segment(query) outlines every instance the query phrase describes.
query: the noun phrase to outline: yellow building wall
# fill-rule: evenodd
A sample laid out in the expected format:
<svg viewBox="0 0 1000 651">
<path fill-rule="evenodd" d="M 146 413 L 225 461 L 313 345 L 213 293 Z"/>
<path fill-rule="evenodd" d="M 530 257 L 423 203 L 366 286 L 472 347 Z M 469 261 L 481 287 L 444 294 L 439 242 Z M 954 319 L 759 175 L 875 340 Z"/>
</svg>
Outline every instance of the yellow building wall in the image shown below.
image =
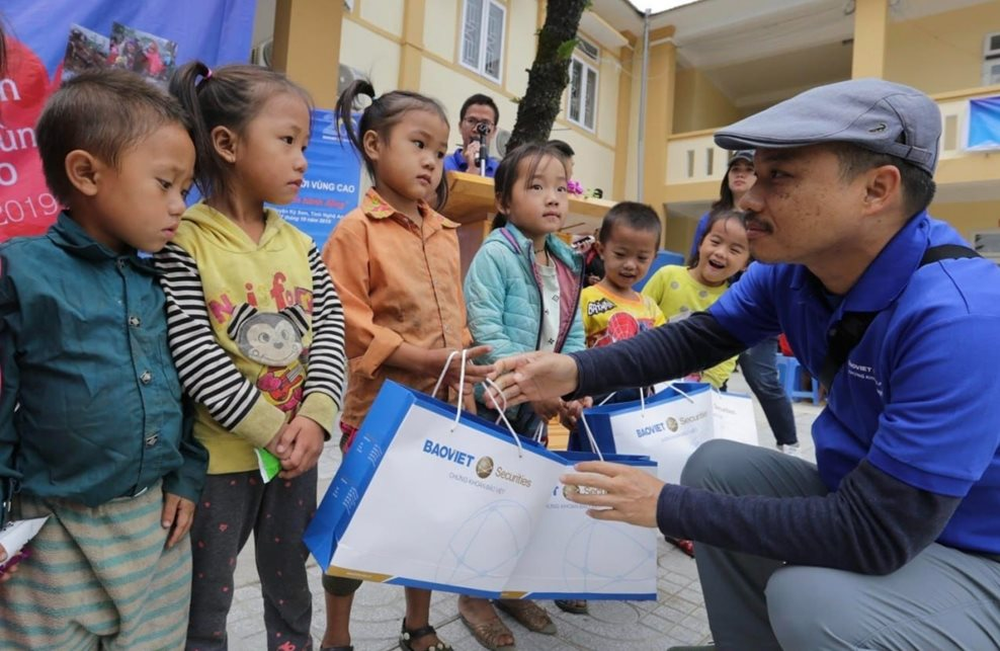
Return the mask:
<svg viewBox="0 0 1000 651">
<path fill-rule="evenodd" d="M 538 16 L 538 2 L 534 0 L 508 0 L 508 9 L 506 39 L 504 55 L 505 89 L 513 96 L 522 97 L 527 89 L 528 72 L 534 60 L 536 49 L 536 36 Z M 516 106 L 511 104 L 508 113 L 516 113 Z M 512 127 L 514 121 L 512 118 L 509 123 Z"/>
<path fill-rule="evenodd" d="M 457 62 L 458 52 L 458 37 L 460 33 L 461 5 L 453 0 L 426 0 L 426 9 L 424 27 L 424 47 L 426 52 L 432 53 L 448 61 Z"/>
<path fill-rule="evenodd" d="M 628 139 L 626 143 L 618 143 L 618 147 L 626 147 L 627 153 L 625 191 L 622 197 L 611 197 L 616 200 L 638 200 L 638 171 L 639 167 L 637 151 L 637 145 L 639 134 L 639 123 L 642 69 L 642 47 L 641 40 L 637 42 L 631 73 L 633 81 L 631 88 L 629 126 Z M 658 209 L 661 207 L 653 206 Z"/>
<path fill-rule="evenodd" d="M 964 238 L 971 241 L 972 232 L 979 230 L 991 230 L 1000 228 L 1000 201 L 982 201 L 984 202 L 940 203 L 933 203 L 929 210 L 930 214 L 937 218 L 948 222 L 959 231 Z"/>
<path fill-rule="evenodd" d="M 1000 31 L 1000 2 L 993 1 L 918 19 L 890 21 L 887 33 L 885 79 L 909 85 L 931 94 L 982 86 L 983 42 L 985 34 Z"/>
<path fill-rule="evenodd" d="M 359 6 L 355 8 L 355 13 L 360 14 L 362 19 L 371 23 L 391 34 L 398 37 L 402 35 L 402 31 L 404 11 L 404 0 L 360 0 Z"/>
<path fill-rule="evenodd" d="M 673 133 L 682 133 L 724 126 L 736 121 L 742 117 L 741 112 L 700 70 L 691 68 L 677 70 L 675 85 L 676 97 L 674 108 Z"/>
<path fill-rule="evenodd" d="M 341 63 L 359 70 L 371 80 L 375 89 L 378 94 L 394 89 L 398 81 L 401 46 L 398 42 L 369 29 L 365 25 L 345 17 L 342 28 L 340 58 Z"/>
</svg>

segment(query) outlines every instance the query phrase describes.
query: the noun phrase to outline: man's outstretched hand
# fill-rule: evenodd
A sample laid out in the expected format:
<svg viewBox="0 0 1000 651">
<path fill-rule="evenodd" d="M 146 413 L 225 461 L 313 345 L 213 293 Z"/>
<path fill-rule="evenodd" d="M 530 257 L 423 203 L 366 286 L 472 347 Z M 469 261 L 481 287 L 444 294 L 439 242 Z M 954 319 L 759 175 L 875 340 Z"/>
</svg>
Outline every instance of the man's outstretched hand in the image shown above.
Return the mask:
<svg viewBox="0 0 1000 651">
<path fill-rule="evenodd" d="M 534 352 L 502 359 L 494 364 L 493 376 L 496 388 L 491 386 L 487 394 L 487 401 L 492 400 L 494 408 L 508 407 L 526 402 L 533 402 L 556 398 L 572 392 L 576 389 L 578 381 L 578 372 L 575 360 L 568 356 L 549 352 Z M 503 397 L 495 395 L 498 388 L 503 393 Z"/>
</svg>

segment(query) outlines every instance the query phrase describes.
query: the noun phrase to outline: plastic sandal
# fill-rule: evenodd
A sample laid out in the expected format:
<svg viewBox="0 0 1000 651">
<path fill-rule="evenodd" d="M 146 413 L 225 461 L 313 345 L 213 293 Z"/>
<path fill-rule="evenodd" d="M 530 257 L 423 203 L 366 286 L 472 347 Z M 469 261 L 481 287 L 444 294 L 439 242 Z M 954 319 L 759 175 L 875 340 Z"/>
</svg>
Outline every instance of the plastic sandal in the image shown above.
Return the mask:
<svg viewBox="0 0 1000 651">
<path fill-rule="evenodd" d="M 565 612 L 572 614 L 588 614 L 589 612 L 587 601 L 579 599 L 556 599 L 554 602 L 556 606 Z"/>
<path fill-rule="evenodd" d="M 508 601 L 502 600 L 495 600 L 496 607 L 508 614 L 530 631 L 550 635 L 555 635 L 557 631 L 556 627 L 545 610 L 534 602 L 529 600 Z"/>
<path fill-rule="evenodd" d="M 413 640 L 436 634 L 434 627 L 429 625 L 415 629 L 407 629 L 405 617 L 402 622 L 401 633 L 399 639 L 399 647 L 404 651 L 415 651 L 411 644 Z M 426 648 L 426 651 L 454 651 L 453 647 L 444 642 L 439 640 L 437 643 Z"/>
<path fill-rule="evenodd" d="M 459 615 L 461 620 L 469 630 L 478 643 L 491 651 L 515 651 L 516 647 L 514 643 L 507 645 L 500 645 L 499 640 L 505 636 L 509 636 L 513 641 L 513 634 L 503 621 L 496 617 L 489 621 L 475 625 L 468 620 L 460 613 Z"/>
</svg>

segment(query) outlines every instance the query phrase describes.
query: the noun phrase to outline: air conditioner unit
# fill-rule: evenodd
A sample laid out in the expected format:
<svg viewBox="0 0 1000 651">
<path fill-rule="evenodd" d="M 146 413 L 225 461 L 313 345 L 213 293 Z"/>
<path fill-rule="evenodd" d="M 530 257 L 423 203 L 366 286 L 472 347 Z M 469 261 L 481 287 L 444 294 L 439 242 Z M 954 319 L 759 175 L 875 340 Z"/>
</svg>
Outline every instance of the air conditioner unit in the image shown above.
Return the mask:
<svg viewBox="0 0 1000 651">
<path fill-rule="evenodd" d="M 339 68 L 338 95 L 344 91 L 349 84 L 357 80 L 367 78 L 360 70 L 340 63 Z"/>
<path fill-rule="evenodd" d="M 578 36 L 576 49 L 581 51 L 591 59 L 595 61 L 599 60 L 599 48 L 594 44 Z"/>
<path fill-rule="evenodd" d="M 268 38 L 252 49 L 251 54 L 251 64 L 267 67 L 271 67 L 273 48 L 273 38 Z"/>
<path fill-rule="evenodd" d="M 994 230 L 978 231 L 972 233 L 972 241 L 973 247 L 980 255 L 997 263 L 1000 264 L 1000 228 Z"/>
<path fill-rule="evenodd" d="M 506 154 L 507 148 L 511 135 L 511 131 L 504 129 L 499 129 L 494 142 L 494 147 L 495 151 L 494 156 L 499 159 L 502 159 Z"/>
</svg>

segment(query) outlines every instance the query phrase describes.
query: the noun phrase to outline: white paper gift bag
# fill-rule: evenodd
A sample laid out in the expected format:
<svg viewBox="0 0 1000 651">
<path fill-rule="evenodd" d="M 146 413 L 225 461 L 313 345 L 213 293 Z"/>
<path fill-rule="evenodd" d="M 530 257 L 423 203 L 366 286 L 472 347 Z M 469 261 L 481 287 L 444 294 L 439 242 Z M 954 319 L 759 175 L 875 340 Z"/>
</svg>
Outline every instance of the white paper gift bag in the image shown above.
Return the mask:
<svg viewBox="0 0 1000 651">
<path fill-rule="evenodd" d="M 522 556 L 503 596 L 511 598 L 524 597 L 543 599 L 599 599 L 654 600 L 657 595 L 657 530 L 623 523 L 597 520 L 586 515 L 588 507 L 569 501 L 566 496 L 570 489 L 557 483 L 549 493 L 544 513 L 529 545 Z M 557 452 L 565 464 L 564 472 L 573 472 L 573 465 L 581 461 L 602 460 L 643 468 L 655 476 L 657 465 L 646 456 L 620 455 L 599 455 L 586 452 Z"/>
<path fill-rule="evenodd" d="M 304 538 L 314 555 L 335 574 L 400 583 L 417 587 L 458 590 L 490 597 L 502 592 L 547 504 L 549 487 L 555 484 L 562 469 L 546 450 L 527 444 L 519 447 L 508 432 L 464 412 L 456 424 L 455 408 L 396 383 L 385 382 Z"/>
<path fill-rule="evenodd" d="M 713 438 L 724 438 L 757 445 L 756 426 L 750 397 L 739 394 L 719 393 L 704 383 L 673 383 L 664 387 L 657 393 L 643 401 L 603 405 L 584 411 L 597 443 L 601 449 L 620 454 L 647 455 L 657 463 L 659 478 L 670 483 L 678 483 L 683 468 L 689 457 L 702 443 Z"/>
<path fill-rule="evenodd" d="M 578 507 L 571 514 L 551 510 L 555 490 L 562 496 L 559 478 L 573 463 L 531 442 L 516 439 L 510 432 L 423 394 L 391 382 L 386 382 L 368 414 L 303 539 L 320 564 L 336 575 L 488 597 L 541 595 L 595 598 L 656 598 L 655 536 L 652 531 L 621 524 L 611 528 L 599 526 Z M 536 572 L 538 566 L 559 568 L 558 572 Z M 649 460 L 628 460 L 650 466 Z"/>
</svg>

